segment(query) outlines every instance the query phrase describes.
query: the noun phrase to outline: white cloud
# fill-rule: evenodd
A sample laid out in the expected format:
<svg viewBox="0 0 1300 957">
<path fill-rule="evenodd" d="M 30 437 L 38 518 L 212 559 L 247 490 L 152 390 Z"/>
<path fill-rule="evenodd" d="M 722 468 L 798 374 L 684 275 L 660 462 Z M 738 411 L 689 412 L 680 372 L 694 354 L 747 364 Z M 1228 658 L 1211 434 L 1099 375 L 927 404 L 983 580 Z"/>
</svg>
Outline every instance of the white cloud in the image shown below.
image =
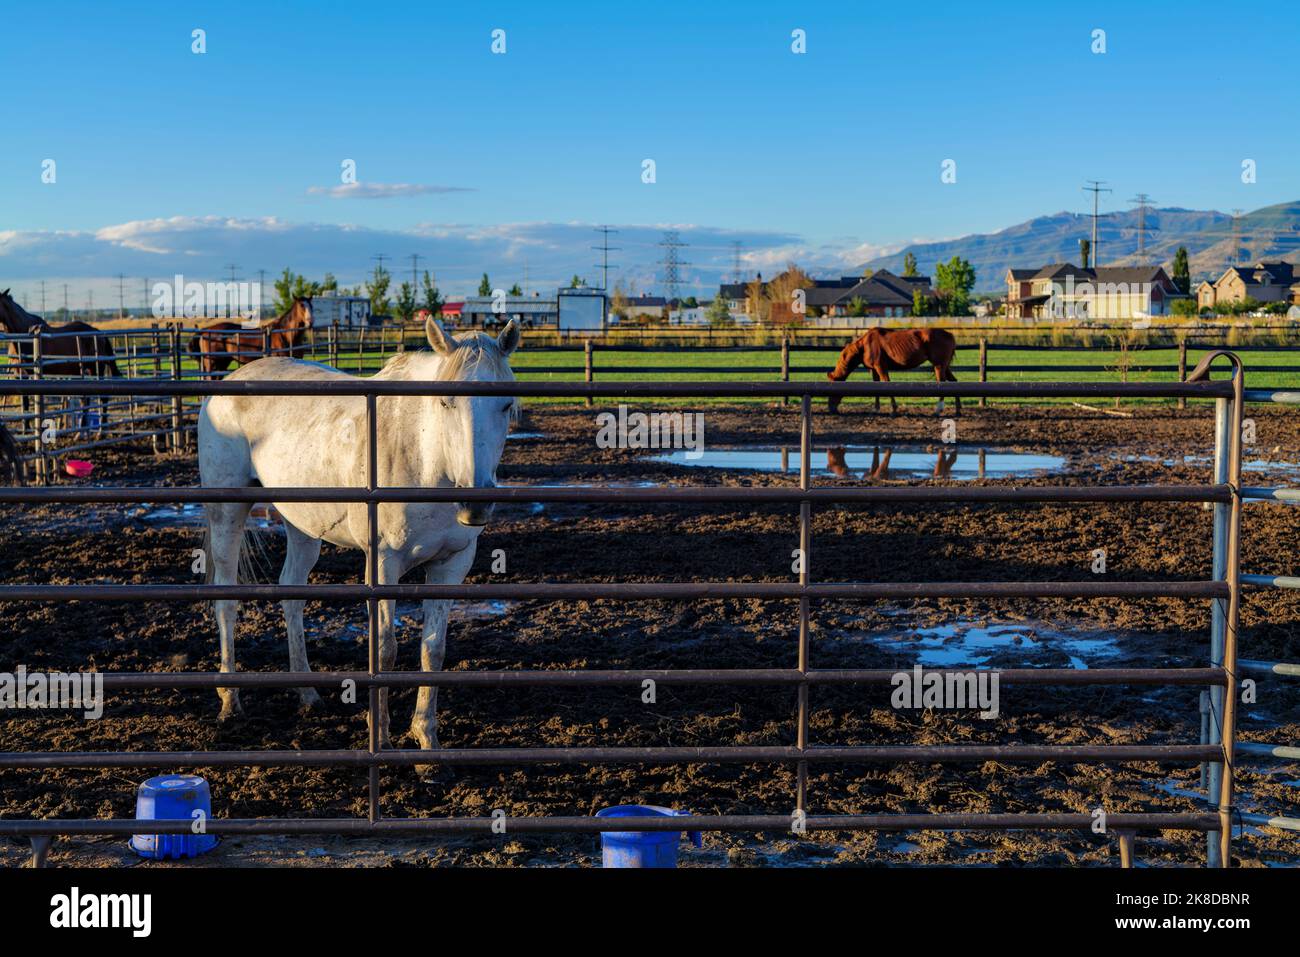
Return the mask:
<svg viewBox="0 0 1300 957">
<path fill-rule="evenodd" d="M 353 198 L 360 199 L 380 199 L 432 194 L 441 194 L 477 191 L 472 188 L 423 184 L 356 182 L 328 187 L 316 186 L 310 187 L 307 192 L 313 195 L 325 195 L 335 199 Z"/>
<path fill-rule="evenodd" d="M 526 268 L 530 290 L 565 284 L 575 273 L 597 284 L 599 253 L 591 250 L 601 239 L 591 223 L 546 221 L 496 224 L 424 223 L 402 230 L 343 224 L 288 222 L 275 217 L 174 216 L 107 225 L 92 231 L 0 231 L 0 285 L 30 289 L 43 280 L 72 281 L 76 302 L 85 297 L 77 288 L 98 288 L 120 272 L 128 278 L 128 288 L 140 288 L 140 279 L 181 273 L 200 281 L 227 279 L 232 262 L 240 279 L 253 279 L 264 269 L 268 280 L 286 267 L 315 278 L 331 271 L 346 286 L 358 285 L 373 268 L 375 254 L 384 253 L 397 282 L 410 278 L 410 254 L 421 256 L 420 267 L 432 270 L 445 292 L 454 297 L 473 292 L 485 270 L 496 284 L 523 283 Z M 814 274 L 838 275 L 880 248 L 845 240 L 844 244 L 811 245 L 791 233 L 755 230 L 726 230 L 694 224 L 616 224 L 611 244 L 622 248 L 610 258 L 621 264 L 609 277 L 635 283 L 639 292 L 662 291 L 662 230 L 675 228 L 688 246 L 683 252 L 683 292 L 707 297 L 722 280 L 731 280 L 735 240 L 743 245 L 742 271 L 770 274 L 793 260 Z"/>
</svg>

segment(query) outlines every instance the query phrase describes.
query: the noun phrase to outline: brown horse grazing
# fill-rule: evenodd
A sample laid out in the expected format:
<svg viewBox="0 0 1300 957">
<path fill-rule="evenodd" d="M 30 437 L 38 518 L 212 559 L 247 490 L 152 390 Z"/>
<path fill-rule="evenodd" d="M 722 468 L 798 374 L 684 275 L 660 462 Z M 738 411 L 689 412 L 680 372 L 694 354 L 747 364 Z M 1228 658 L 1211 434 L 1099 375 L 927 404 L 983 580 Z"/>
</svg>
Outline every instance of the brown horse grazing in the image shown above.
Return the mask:
<svg viewBox="0 0 1300 957">
<path fill-rule="evenodd" d="M 294 302 L 283 314 L 262 324 L 256 331 L 246 329 L 235 322 L 220 322 L 204 327 L 188 343 L 189 352 L 199 354 L 201 370 L 207 374 L 227 371 L 232 362 L 238 361 L 241 365 L 250 359 L 247 353 L 256 353 L 258 357 L 265 355 L 277 355 L 301 358 L 307 350 L 303 342 L 306 330 L 313 325 L 312 297 L 294 297 Z M 268 345 L 264 341 L 262 329 L 269 330 L 269 352 L 264 352 Z"/>
<path fill-rule="evenodd" d="M 957 344 L 953 335 L 945 330 L 923 328 L 886 330 L 873 329 L 850 343 L 842 350 L 835 368 L 827 374 L 829 381 L 844 382 L 850 373 L 860 365 L 870 369 L 874 381 L 890 381 L 889 372 L 913 369 L 928 361 L 932 364 L 937 382 L 957 381 L 950 368 Z M 831 396 L 828 402 L 829 411 L 837 414 L 841 397 Z M 898 410 L 896 399 L 890 396 L 892 410 L 895 415 Z M 956 397 L 956 414 L 960 415 L 961 407 L 960 398 Z M 943 411 L 943 397 L 938 401 L 938 411 Z M 880 409 L 880 399 L 876 397 L 876 410 Z"/>
<path fill-rule="evenodd" d="M 0 293 L 0 326 L 8 333 L 25 336 L 39 332 L 41 336 L 41 375 L 120 376 L 110 338 L 92 325 L 79 321 L 55 326 L 26 311 L 17 303 L 7 289 Z M 33 347 L 31 339 L 9 339 L 8 350 L 20 363 L 29 364 L 33 362 Z"/>
</svg>

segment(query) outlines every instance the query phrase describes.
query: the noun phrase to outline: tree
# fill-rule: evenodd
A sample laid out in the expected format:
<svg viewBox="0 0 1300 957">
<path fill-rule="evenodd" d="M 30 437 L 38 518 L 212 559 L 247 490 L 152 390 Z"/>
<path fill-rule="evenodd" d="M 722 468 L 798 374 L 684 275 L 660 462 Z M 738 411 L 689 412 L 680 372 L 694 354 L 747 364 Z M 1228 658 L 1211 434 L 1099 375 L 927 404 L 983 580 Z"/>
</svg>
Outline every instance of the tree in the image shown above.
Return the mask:
<svg viewBox="0 0 1300 957">
<path fill-rule="evenodd" d="M 926 316 L 929 311 L 929 300 L 920 289 L 913 289 L 912 317 L 919 317 Z"/>
<path fill-rule="evenodd" d="M 1089 268 L 1089 263 L 1091 255 L 1091 241 L 1086 238 L 1079 239 L 1079 245 L 1082 268 L 1086 269 Z"/>
<path fill-rule="evenodd" d="M 791 261 L 783 271 L 767 283 L 764 293 L 766 301 L 762 319 L 776 324 L 785 325 L 798 322 L 802 319 L 801 313 L 795 309 L 796 296 L 799 291 L 813 286 L 814 282 L 803 270 Z"/>
<path fill-rule="evenodd" d="M 366 284 L 366 292 L 370 300 L 372 316 L 381 316 L 388 315 L 390 303 L 388 296 L 388 292 L 391 282 L 391 273 L 380 264 L 375 267 L 371 278 Z"/>
<path fill-rule="evenodd" d="M 441 317 L 444 301 L 439 290 L 427 269 L 423 275 L 422 281 L 424 294 L 423 307 L 431 317 L 436 318 Z"/>
<path fill-rule="evenodd" d="M 1172 315 L 1183 317 L 1190 317 L 1198 315 L 1198 309 L 1196 300 L 1188 298 L 1175 299 L 1171 302 L 1170 309 Z"/>
<path fill-rule="evenodd" d="M 400 286 L 395 306 L 398 317 L 403 324 L 409 323 L 413 320 L 417 306 L 415 287 L 409 282 L 403 281 Z"/>
<path fill-rule="evenodd" d="M 506 293 L 510 296 L 518 297 L 523 295 L 522 290 L 519 284 L 515 282 Z"/>
<path fill-rule="evenodd" d="M 321 293 L 328 292 L 338 292 L 338 281 L 331 272 L 327 272 L 319 288 Z"/>
<path fill-rule="evenodd" d="M 1189 293 L 1191 284 L 1188 251 L 1184 245 L 1177 248 L 1173 262 L 1173 269 L 1172 280 L 1179 291 L 1185 294 Z"/>
<path fill-rule="evenodd" d="M 975 271 L 968 261 L 954 255 L 948 263 L 937 263 L 935 269 L 937 290 L 942 301 L 946 315 L 953 316 L 968 315 L 970 306 L 970 294 L 976 280 Z"/>
<path fill-rule="evenodd" d="M 274 307 L 278 313 L 282 314 L 292 308 L 295 297 L 307 297 L 318 295 L 324 287 L 320 283 L 309 281 L 303 275 L 294 273 L 291 269 L 286 267 L 279 279 L 275 280 L 274 285 L 276 296 L 274 303 Z"/>
<path fill-rule="evenodd" d="M 908 252 L 904 255 L 902 276 L 907 277 L 914 277 L 919 275 L 917 267 L 917 261 L 915 256 L 912 252 Z M 920 315 L 918 312 L 914 314 Z"/>
<path fill-rule="evenodd" d="M 867 315 L 867 303 L 862 297 L 857 296 L 850 301 L 847 308 L 847 315 L 850 317 L 862 317 Z"/>
<path fill-rule="evenodd" d="M 610 313 L 621 320 L 627 319 L 628 301 L 627 294 L 621 281 L 616 281 L 610 303 Z"/>
<path fill-rule="evenodd" d="M 709 305 L 705 312 L 705 317 L 709 325 L 716 328 L 722 328 L 734 326 L 735 322 L 731 315 L 728 300 L 719 293 Z"/>
<path fill-rule="evenodd" d="M 576 274 L 574 274 L 569 284 L 569 288 L 577 288 L 586 286 L 586 282 L 585 278 L 580 277 Z"/>
<path fill-rule="evenodd" d="M 482 297 L 487 297 L 492 295 L 492 286 L 486 271 L 483 275 L 478 288 L 478 295 Z"/>
</svg>

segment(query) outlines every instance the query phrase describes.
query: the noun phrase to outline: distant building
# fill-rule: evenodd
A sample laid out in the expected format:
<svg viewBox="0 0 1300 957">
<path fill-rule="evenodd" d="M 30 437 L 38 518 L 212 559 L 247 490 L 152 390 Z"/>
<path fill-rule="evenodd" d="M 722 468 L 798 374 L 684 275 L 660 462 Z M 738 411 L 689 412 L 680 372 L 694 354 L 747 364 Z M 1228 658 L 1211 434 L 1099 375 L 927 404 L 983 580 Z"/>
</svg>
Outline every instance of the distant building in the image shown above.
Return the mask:
<svg viewBox="0 0 1300 957">
<path fill-rule="evenodd" d="M 558 317 L 558 302 L 556 298 L 543 298 L 539 296 L 506 296 L 499 300 L 490 296 L 475 296 L 466 299 L 462 307 L 461 318 L 462 324 L 474 326 L 494 326 L 503 324 L 513 318 L 518 320 L 522 327 L 527 328 L 545 325 L 555 325 Z"/>
<path fill-rule="evenodd" d="M 1161 266 L 1083 268 L 1069 263 L 1054 263 L 1037 270 L 1009 269 L 1006 275 L 1007 290 L 1006 311 L 1008 318 L 1025 319 L 1129 320 L 1169 314 L 1172 301 L 1185 297 Z"/>
<path fill-rule="evenodd" d="M 931 287 L 929 276 L 899 276 L 881 268 L 867 277 L 844 277 L 840 280 L 818 281 L 816 285 L 805 290 L 805 304 L 810 310 L 815 307 L 822 315 L 833 318 L 849 316 L 853 314 L 881 317 L 897 317 L 910 316 L 913 311 L 915 293 L 919 291 L 923 299 L 932 304 L 938 297 Z"/>
<path fill-rule="evenodd" d="M 1293 264 L 1280 261 L 1273 262 L 1261 261 L 1252 265 L 1230 266 L 1216 282 L 1203 281 L 1196 289 L 1198 308 L 1214 310 L 1217 306 L 1241 302 L 1249 298 L 1264 303 L 1279 302 L 1300 303 L 1300 275 Z"/>
<path fill-rule="evenodd" d="M 336 322 L 342 328 L 353 328 L 368 325 L 371 320 L 371 300 L 367 297 L 338 295 L 331 293 L 318 294 L 312 298 L 313 327 L 328 327 Z"/>
<path fill-rule="evenodd" d="M 645 318 L 656 319 L 662 318 L 667 301 L 665 297 L 659 296 L 627 296 L 625 302 L 624 315 L 629 319 Z"/>
<path fill-rule="evenodd" d="M 846 317 L 854 310 L 854 300 L 861 300 L 862 315 L 886 317 L 912 315 L 914 290 L 920 290 L 925 299 L 932 301 L 938 298 L 931 287 L 929 276 L 898 276 L 882 268 L 868 277 L 850 276 L 828 279 L 813 279 L 813 285 L 804 288 L 806 316 L 814 312 L 826 318 Z M 751 284 L 721 284 L 718 295 L 728 301 L 732 315 L 748 315 Z M 766 292 L 768 284 L 763 282 L 760 274 L 757 280 L 761 292 Z"/>
</svg>

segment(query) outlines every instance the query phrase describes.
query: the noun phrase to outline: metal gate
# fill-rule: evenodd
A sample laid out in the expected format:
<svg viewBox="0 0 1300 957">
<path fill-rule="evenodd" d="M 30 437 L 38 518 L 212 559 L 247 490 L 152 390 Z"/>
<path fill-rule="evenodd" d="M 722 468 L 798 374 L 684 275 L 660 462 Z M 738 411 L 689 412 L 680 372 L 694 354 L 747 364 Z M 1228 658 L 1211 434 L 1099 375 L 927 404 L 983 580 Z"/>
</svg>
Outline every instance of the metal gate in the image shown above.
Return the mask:
<svg viewBox="0 0 1300 957">
<path fill-rule="evenodd" d="M 367 672 L 117 673 L 104 675 L 104 690 L 146 689 L 339 687 L 345 680 L 369 691 L 370 738 L 366 749 L 154 752 L 0 752 L 0 767 L 33 769 L 78 767 L 353 766 L 369 769 L 367 818 L 212 819 L 206 827 L 213 834 L 283 834 L 494 833 L 494 818 L 385 818 L 381 813 L 380 767 L 418 764 L 477 765 L 705 763 L 786 763 L 798 769 L 793 813 L 618 819 L 621 830 L 842 830 L 981 829 L 1086 830 L 1094 824 L 1091 814 L 811 814 L 807 771 L 809 763 L 1158 762 L 1208 765 L 1210 807 L 1198 813 L 1110 813 L 1107 828 L 1119 838 L 1123 864 L 1131 865 L 1135 832 L 1168 829 L 1206 832 L 1209 864 L 1221 866 L 1231 861 L 1236 695 L 1225 693 L 1238 669 L 1259 667 L 1281 674 L 1300 674 L 1300 666 L 1237 661 L 1241 574 L 1237 564 L 1243 496 L 1297 501 L 1300 490 L 1241 489 L 1241 421 L 1245 394 L 1239 360 L 1229 352 L 1208 355 L 1186 383 L 504 383 L 353 381 L 336 382 L 212 381 L 0 381 L 0 395 L 245 396 L 333 394 L 365 397 L 368 427 L 368 476 L 366 488 L 152 488 L 102 487 L 0 489 L 0 503 L 365 502 L 369 521 L 368 582 L 377 582 L 377 505 L 390 502 L 725 503 L 798 505 L 804 563 L 798 582 L 259 585 L 0 585 L 0 601 L 203 601 L 215 599 L 350 599 L 366 602 L 370 621 Z M 811 666 L 809 625 L 811 601 L 822 599 L 1099 597 L 1207 599 L 1212 602 L 1212 650 L 1208 668 L 999 669 L 1000 681 L 1028 685 L 1177 685 L 1209 687 L 1210 720 L 1200 743 L 1167 745 L 820 746 L 809 739 L 809 696 L 819 684 L 888 685 L 895 670 L 823 670 Z M 802 407 L 799 487 L 781 488 L 530 488 L 450 489 L 378 487 L 376 397 L 396 395 L 651 398 L 798 398 Z M 1215 483 L 1190 486 L 814 488 L 811 481 L 812 399 L 830 397 L 1192 398 L 1216 400 Z M 1215 509 L 1214 577 L 1204 581 L 817 583 L 810 573 L 814 506 L 905 502 L 1100 504 L 1126 502 L 1209 502 Z M 799 625 L 794 667 L 756 669 L 382 672 L 378 652 L 378 601 L 389 599 L 693 600 L 724 598 L 782 599 L 799 602 Z M 379 747 L 377 714 L 379 688 L 426 686 L 635 686 L 649 679 L 668 685 L 765 685 L 797 688 L 797 711 L 789 745 L 777 746 L 495 748 L 481 749 L 390 750 Z M 129 834 L 139 826 L 130 819 L 0 820 L 0 835 Z M 609 825 L 590 816 L 508 818 L 508 832 L 597 832 Z M 1208 368 L 1219 355 L 1233 363 L 1232 382 L 1210 382 Z M 152 833 L 188 833 L 190 821 L 150 823 Z M 1267 393 L 1272 401 L 1300 402 L 1297 393 Z M 1300 820 L 1275 818 L 1258 822 L 1300 828 Z M 1300 588 L 1300 578 L 1273 582 Z"/>
</svg>

